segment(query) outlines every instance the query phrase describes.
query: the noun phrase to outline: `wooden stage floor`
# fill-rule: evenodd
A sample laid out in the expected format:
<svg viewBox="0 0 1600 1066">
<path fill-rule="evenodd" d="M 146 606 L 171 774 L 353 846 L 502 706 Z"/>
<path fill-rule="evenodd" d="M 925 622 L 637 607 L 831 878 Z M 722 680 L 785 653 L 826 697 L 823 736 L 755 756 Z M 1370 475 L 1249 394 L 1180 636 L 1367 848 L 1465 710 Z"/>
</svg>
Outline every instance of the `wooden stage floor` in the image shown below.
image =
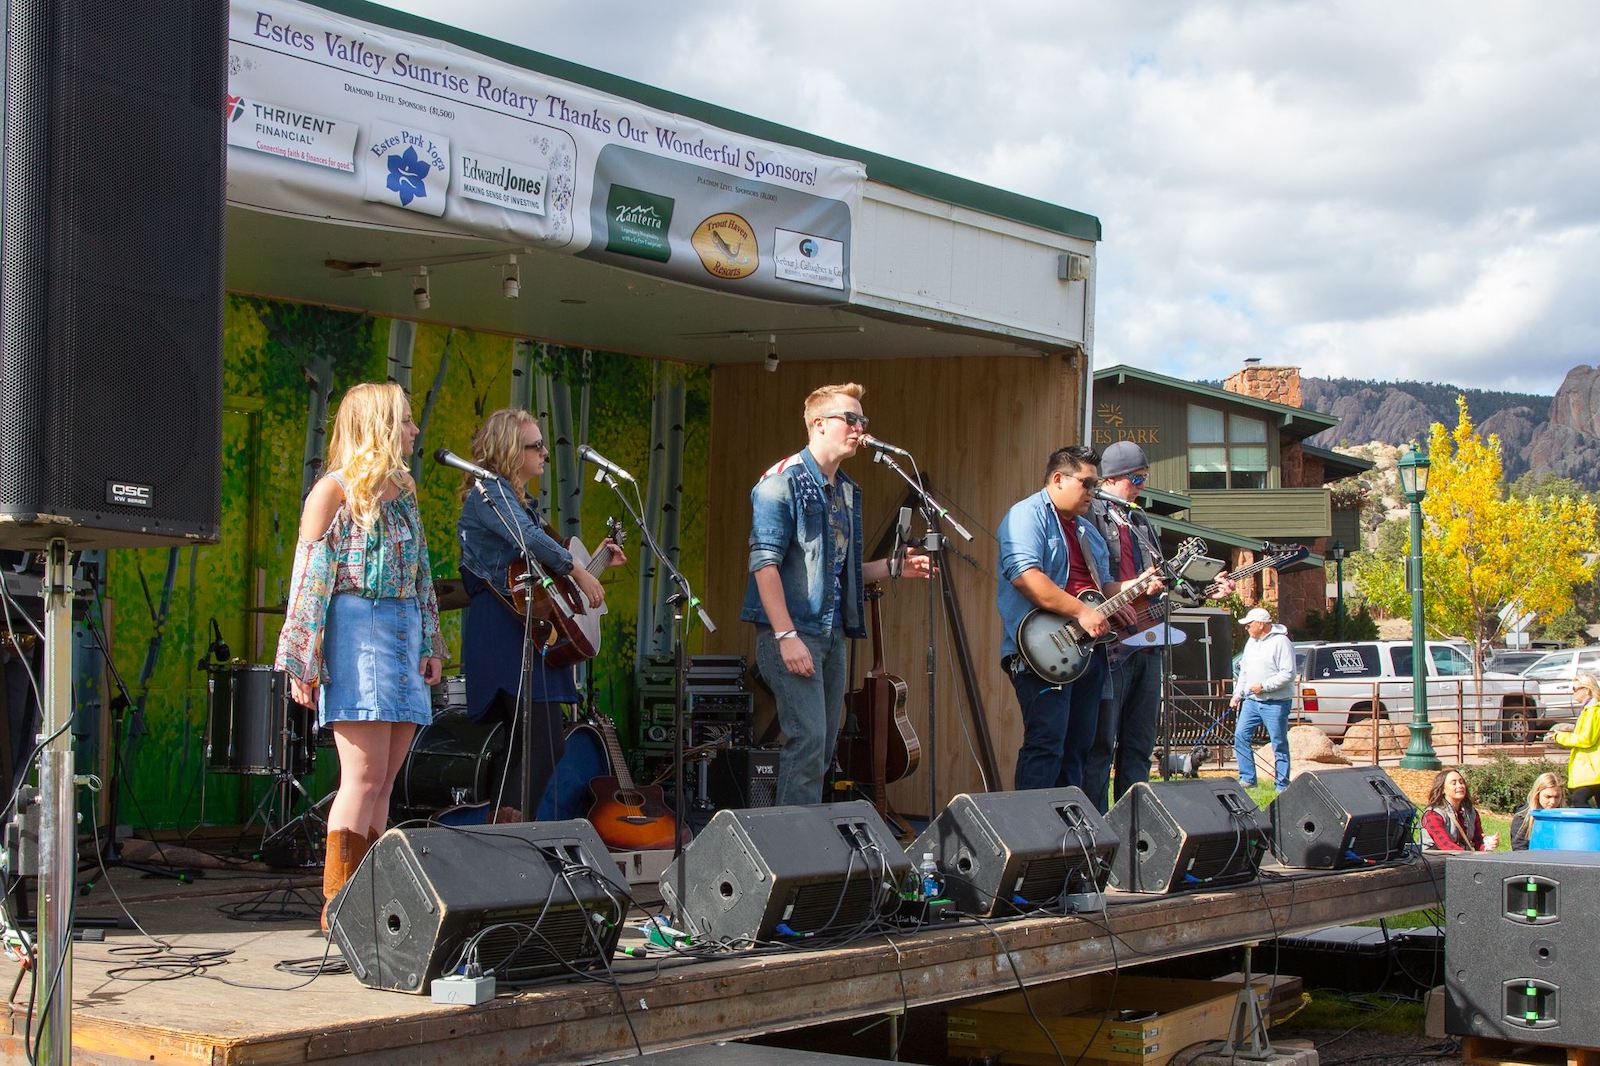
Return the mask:
<svg viewBox="0 0 1600 1066">
<path fill-rule="evenodd" d="M 654 967 L 618 956 L 619 986 L 573 979 L 501 997 L 479 1007 L 436 1006 L 426 997 L 368 990 L 347 974 L 300 978 L 274 968 L 279 961 L 321 957 L 325 946 L 310 920 L 243 923 L 218 910 L 287 883 L 281 878 L 207 878 L 193 887 L 146 880 L 127 870 L 113 870 L 113 880 L 142 927 L 171 946 L 167 963 L 139 955 L 157 949 L 137 930 L 111 930 L 105 942 L 75 945 L 73 985 L 74 1064 L 142 1063 L 269 1064 L 583 1063 L 754 1035 L 1007 991 L 1020 980 L 1032 984 L 1439 905 L 1443 890 L 1443 859 L 1420 857 L 1408 864 L 1331 874 L 1278 871 L 1250 886 L 1173 898 L 1109 894 L 1106 915 L 1034 918 L 878 936 L 849 947 Z M 10 1006 L 9 1031 L 0 1037 L 4 1061 L 22 1062 L 26 982 Z M 115 904 L 102 887 L 80 903 L 82 914 L 115 915 Z M 318 898 L 314 880 L 301 877 L 308 899 Z M 208 961 L 203 952 L 230 952 Z"/>
</svg>

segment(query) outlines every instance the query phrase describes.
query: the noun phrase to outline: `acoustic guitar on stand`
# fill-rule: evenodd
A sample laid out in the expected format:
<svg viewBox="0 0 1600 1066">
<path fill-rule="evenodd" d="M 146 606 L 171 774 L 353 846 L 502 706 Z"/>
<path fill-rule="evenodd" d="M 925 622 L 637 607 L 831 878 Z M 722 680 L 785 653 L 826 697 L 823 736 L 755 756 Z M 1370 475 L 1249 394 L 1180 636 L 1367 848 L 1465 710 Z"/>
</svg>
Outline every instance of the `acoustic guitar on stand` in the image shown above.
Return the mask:
<svg viewBox="0 0 1600 1066">
<path fill-rule="evenodd" d="M 551 575 L 551 589 L 528 580 L 528 568 L 525 560 L 517 559 L 508 566 L 507 583 L 512 592 L 512 607 L 520 614 L 530 614 L 548 628 L 550 645 L 545 654 L 546 665 L 553 667 L 569 666 L 595 658 L 600 646 L 600 619 L 607 611 L 605 603 L 591 609 L 571 575 Z M 596 577 L 612 564 L 613 549 L 609 543 L 592 556 L 578 538 L 573 538 L 566 544 L 576 568 L 581 567 Z M 607 519 L 608 541 L 620 547 L 625 535 L 622 525 L 614 519 Z M 560 596 L 573 611 L 570 617 L 554 604 L 552 596 Z M 555 532 L 546 526 L 546 531 L 555 539 Z"/>
<path fill-rule="evenodd" d="M 603 840 L 613 850 L 656 850 L 673 848 L 681 830 L 673 810 L 666 804 L 661 785 L 640 786 L 635 784 L 628 770 L 613 723 L 606 716 L 595 714 L 585 721 L 604 738 L 612 774 L 594 778 L 589 785 L 594 801 L 587 817 Z"/>
</svg>

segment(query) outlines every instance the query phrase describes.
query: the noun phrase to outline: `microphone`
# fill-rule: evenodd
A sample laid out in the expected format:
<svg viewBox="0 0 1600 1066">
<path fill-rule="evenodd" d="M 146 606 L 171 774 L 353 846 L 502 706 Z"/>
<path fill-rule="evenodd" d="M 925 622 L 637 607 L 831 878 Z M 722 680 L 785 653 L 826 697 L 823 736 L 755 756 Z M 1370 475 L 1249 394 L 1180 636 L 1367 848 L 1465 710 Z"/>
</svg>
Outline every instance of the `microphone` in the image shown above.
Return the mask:
<svg viewBox="0 0 1600 1066">
<path fill-rule="evenodd" d="M 593 463 L 603 471 L 621 479 L 631 482 L 635 481 L 634 477 L 622 467 L 606 458 L 586 444 L 580 444 L 577 450 L 580 459 Z"/>
<path fill-rule="evenodd" d="M 443 447 L 434 452 L 434 460 L 443 465 L 459 470 L 480 480 L 490 480 L 498 477 L 493 472 L 483 467 L 461 458 Z"/>
<path fill-rule="evenodd" d="M 231 650 L 223 638 L 216 617 L 211 617 L 210 624 L 214 638 L 210 650 L 213 657 L 222 662 L 231 661 Z"/>
<path fill-rule="evenodd" d="M 888 443 L 870 435 L 863 435 L 862 442 L 876 450 L 912 458 L 912 454 L 905 449 Z"/>
<path fill-rule="evenodd" d="M 1092 494 L 1095 498 L 1107 503 L 1113 504 L 1132 509 L 1143 509 L 1133 500 L 1126 500 L 1097 485 Z"/>
</svg>

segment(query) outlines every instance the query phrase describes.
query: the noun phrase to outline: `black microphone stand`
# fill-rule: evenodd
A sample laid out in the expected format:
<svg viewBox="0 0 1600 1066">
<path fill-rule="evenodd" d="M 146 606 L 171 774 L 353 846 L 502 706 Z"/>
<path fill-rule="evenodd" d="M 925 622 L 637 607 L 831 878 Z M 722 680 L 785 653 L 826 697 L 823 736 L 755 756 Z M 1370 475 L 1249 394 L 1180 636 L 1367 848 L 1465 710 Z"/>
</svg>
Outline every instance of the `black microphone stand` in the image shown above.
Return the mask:
<svg viewBox="0 0 1600 1066">
<path fill-rule="evenodd" d="M 676 590 L 666 601 L 673 609 L 674 649 L 674 695 L 673 774 L 676 808 L 673 854 L 677 872 L 676 897 L 678 906 L 682 908 L 686 895 L 686 870 L 682 829 L 687 817 L 688 793 L 684 767 L 684 739 L 688 724 L 687 691 L 689 664 L 687 641 L 694 617 L 698 617 L 706 633 L 714 633 L 717 628 L 692 590 L 688 580 L 661 549 L 643 518 L 642 507 L 636 507 L 621 490 L 618 479 L 608 467 L 600 467 L 595 476 L 597 481 L 604 482 L 615 494 L 636 525 L 647 548 L 666 571 Z"/>
<path fill-rule="evenodd" d="M 884 464 L 908 485 L 919 501 L 926 532 L 919 544 L 916 538 L 908 538 L 906 544 L 920 546 L 928 556 L 936 572 L 930 573 L 927 593 L 928 641 L 925 657 L 927 685 L 927 736 L 926 743 L 928 819 L 929 824 L 938 816 L 937 796 L 936 683 L 937 619 L 936 612 L 937 592 L 935 580 L 945 580 L 942 564 L 945 538 L 941 531 L 940 520 L 948 520 L 953 529 L 965 540 L 972 541 L 972 535 L 941 505 L 923 488 L 920 477 L 912 478 L 886 451 L 878 450 L 874 452 L 874 462 Z M 899 558 L 891 558 L 891 573 L 899 563 Z M 899 550 L 899 532 L 897 524 L 896 554 Z"/>
</svg>

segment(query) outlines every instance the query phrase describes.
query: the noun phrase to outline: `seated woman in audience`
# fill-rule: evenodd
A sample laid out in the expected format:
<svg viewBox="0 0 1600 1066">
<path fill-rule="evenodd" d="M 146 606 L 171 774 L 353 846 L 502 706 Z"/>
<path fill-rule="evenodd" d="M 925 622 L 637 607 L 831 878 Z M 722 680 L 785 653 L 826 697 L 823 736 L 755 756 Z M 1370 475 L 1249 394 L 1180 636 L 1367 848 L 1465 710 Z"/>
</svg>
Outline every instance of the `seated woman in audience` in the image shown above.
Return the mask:
<svg viewBox="0 0 1600 1066">
<path fill-rule="evenodd" d="M 1424 850 L 1462 851 L 1493 851 L 1498 849 L 1498 834 L 1484 835 L 1480 818 L 1472 801 L 1469 787 L 1463 774 L 1458 768 L 1440 770 L 1432 783 L 1428 797 L 1428 808 L 1422 815 L 1422 841 Z"/>
<path fill-rule="evenodd" d="M 1532 811 L 1562 807 L 1567 804 L 1567 793 L 1560 776 L 1554 772 L 1545 772 L 1536 779 L 1528 795 L 1526 804 L 1513 813 L 1510 828 L 1510 844 L 1512 850 L 1528 850 L 1529 839 L 1533 823 Z"/>
</svg>

